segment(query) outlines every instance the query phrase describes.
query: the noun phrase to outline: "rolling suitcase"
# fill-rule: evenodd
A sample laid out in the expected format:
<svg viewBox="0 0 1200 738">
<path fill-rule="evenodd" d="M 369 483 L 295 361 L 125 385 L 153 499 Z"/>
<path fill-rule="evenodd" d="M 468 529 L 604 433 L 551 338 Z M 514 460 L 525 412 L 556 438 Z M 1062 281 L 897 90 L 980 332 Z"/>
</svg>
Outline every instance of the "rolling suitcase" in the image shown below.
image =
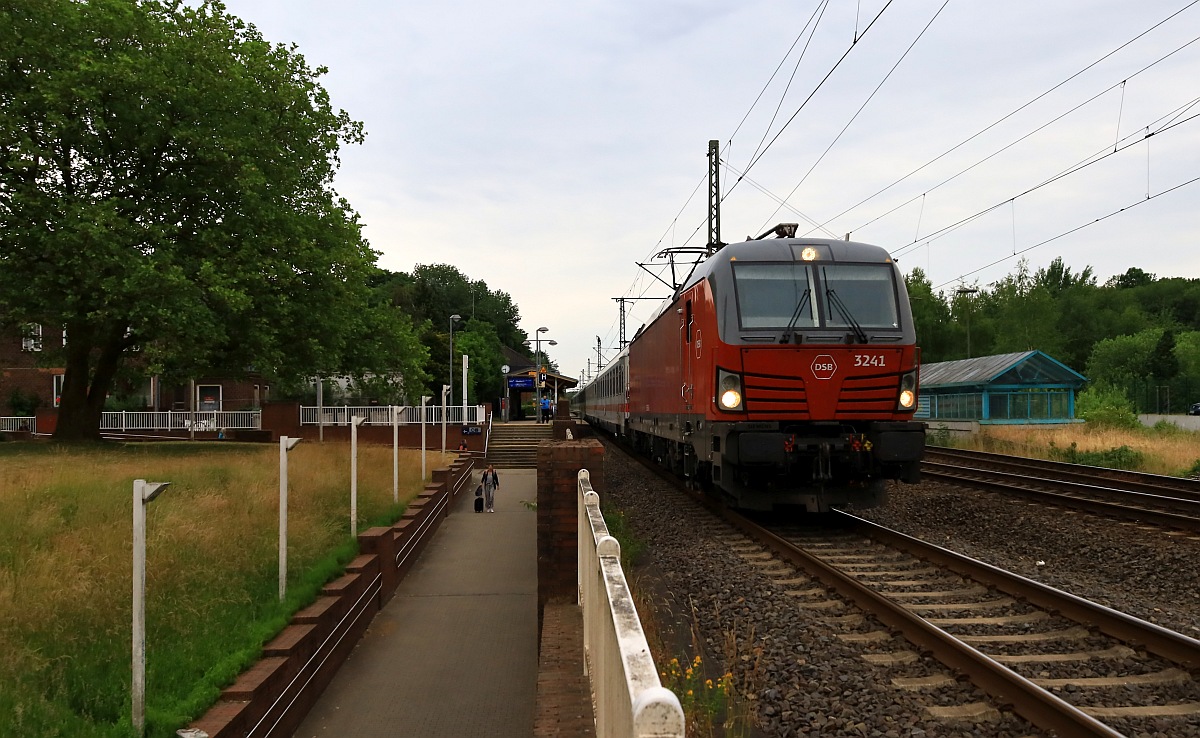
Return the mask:
<svg viewBox="0 0 1200 738">
<path fill-rule="evenodd" d="M 475 491 L 474 510 L 477 513 L 482 513 L 484 508 L 483 489 L 481 484 Z"/>
</svg>

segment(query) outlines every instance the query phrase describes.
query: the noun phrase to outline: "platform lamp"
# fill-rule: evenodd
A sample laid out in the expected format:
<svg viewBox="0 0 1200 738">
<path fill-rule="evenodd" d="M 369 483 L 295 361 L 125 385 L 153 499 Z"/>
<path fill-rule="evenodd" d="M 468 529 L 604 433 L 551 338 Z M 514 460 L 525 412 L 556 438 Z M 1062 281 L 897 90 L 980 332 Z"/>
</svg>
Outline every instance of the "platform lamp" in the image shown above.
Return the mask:
<svg viewBox="0 0 1200 738">
<path fill-rule="evenodd" d="M 137 736 L 143 736 L 145 727 L 145 689 L 146 665 L 145 642 L 145 585 L 146 551 L 146 506 L 165 490 L 170 482 L 148 482 L 143 479 L 134 479 L 133 484 L 133 511 L 132 515 L 133 535 L 132 617 L 132 678 L 131 682 L 132 704 L 132 720 Z"/>
<path fill-rule="evenodd" d="M 447 396 L 452 390 L 451 385 L 443 385 L 441 394 L 442 406 L 442 454 L 446 454 L 447 426 L 447 415 L 448 411 Z"/>
<path fill-rule="evenodd" d="M 536 416 L 538 424 L 542 422 L 540 377 L 541 375 L 540 353 L 541 334 L 548 331 L 548 327 L 537 327 L 535 334 L 535 378 L 535 399 Z"/>
<path fill-rule="evenodd" d="M 426 477 L 426 423 L 427 403 L 433 398 L 430 396 L 421 396 L 421 475 L 422 485 L 424 485 L 424 481 Z"/>
<path fill-rule="evenodd" d="M 448 404 L 453 406 L 453 383 L 455 368 L 453 353 L 453 336 L 454 324 L 456 320 L 460 320 L 461 316 L 457 314 L 453 314 L 449 316 L 450 334 L 450 371 L 449 400 Z"/>
<path fill-rule="evenodd" d="M 550 403 L 553 408 L 554 403 L 558 402 L 558 392 L 556 390 Z M 546 346 L 558 346 L 558 341 L 554 341 L 552 337 L 551 340 L 546 342 Z M 554 386 L 558 386 L 558 378 L 554 382 Z M 541 374 L 539 373 L 537 378 L 541 379 Z M 542 359 L 546 359 L 546 356 L 542 356 Z M 551 420 L 547 418 L 546 421 Z"/>
<path fill-rule="evenodd" d="M 352 537 L 357 538 L 357 483 L 358 479 L 357 464 L 358 427 L 364 423 L 367 417 L 357 416 L 350 417 L 351 425 L 351 508 L 350 512 Z"/>
<path fill-rule="evenodd" d="M 280 436 L 279 459 L 279 571 L 278 594 L 281 603 L 285 598 L 287 575 L 287 551 L 288 485 L 288 453 L 303 439 Z"/>
<path fill-rule="evenodd" d="M 970 324 L 971 306 L 971 297 L 980 291 L 976 288 L 971 288 L 961 287 L 956 290 L 956 294 L 965 298 L 967 302 L 966 322 L 967 342 L 967 359 L 971 358 Z"/>
</svg>

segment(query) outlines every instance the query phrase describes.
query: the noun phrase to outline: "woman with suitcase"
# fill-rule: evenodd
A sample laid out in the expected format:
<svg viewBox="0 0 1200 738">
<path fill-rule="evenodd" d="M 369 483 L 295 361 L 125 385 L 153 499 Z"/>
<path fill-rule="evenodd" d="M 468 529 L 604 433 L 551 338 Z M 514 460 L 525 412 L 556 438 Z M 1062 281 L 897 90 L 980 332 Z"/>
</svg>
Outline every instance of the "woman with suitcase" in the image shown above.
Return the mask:
<svg viewBox="0 0 1200 738">
<path fill-rule="evenodd" d="M 493 465 L 489 464 L 482 477 L 482 484 L 484 495 L 484 506 L 489 513 L 494 512 L 494 500 L 495 490 L 499 487 L 498 477 Z"/>
</svg>

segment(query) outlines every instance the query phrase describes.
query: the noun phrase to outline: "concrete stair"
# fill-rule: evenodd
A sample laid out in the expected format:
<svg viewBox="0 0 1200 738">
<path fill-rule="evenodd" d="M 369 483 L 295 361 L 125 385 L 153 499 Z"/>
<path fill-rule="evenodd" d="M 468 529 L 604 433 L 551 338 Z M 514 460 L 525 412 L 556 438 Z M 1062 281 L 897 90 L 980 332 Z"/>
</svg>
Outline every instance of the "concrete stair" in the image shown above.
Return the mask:
<svg viewBox="0 0 1200 738">
<path fill-rule="evenodd" d="M 498 468 L 537 468 L 537 447 L 542 440 L 552 440 L 552 427 L 549 423 L 539 424 L 527 421 L 515 421 L 507 423 L 493 423 L 486 456 L 484 460 L 485 464 L 492 464 Z"/>
</svg>

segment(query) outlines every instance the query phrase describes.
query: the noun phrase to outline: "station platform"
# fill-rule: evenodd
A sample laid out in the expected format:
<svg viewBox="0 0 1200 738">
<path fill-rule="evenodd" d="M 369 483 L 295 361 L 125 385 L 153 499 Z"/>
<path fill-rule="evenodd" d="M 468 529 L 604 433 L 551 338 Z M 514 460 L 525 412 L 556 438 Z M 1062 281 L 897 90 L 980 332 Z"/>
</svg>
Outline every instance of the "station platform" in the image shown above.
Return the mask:
<svg viewBox="0 0 1200 738">
<path fill-rule="evenodd" d="M 526 738 L 534 734 L 539 669 L 538 610 L 537 513 L 529 504 L 537 500 L 537 469 L 500 469 L 494 513 L 473 513 L 473 490 L 460 496 L 441 527 L 293 736 L 297 738 L 380 738 L 400 735 L 445 738 L 480 736 Z M 472 478 L 476 484 L 481 472 L 477 468 Z"/>
</svg>

